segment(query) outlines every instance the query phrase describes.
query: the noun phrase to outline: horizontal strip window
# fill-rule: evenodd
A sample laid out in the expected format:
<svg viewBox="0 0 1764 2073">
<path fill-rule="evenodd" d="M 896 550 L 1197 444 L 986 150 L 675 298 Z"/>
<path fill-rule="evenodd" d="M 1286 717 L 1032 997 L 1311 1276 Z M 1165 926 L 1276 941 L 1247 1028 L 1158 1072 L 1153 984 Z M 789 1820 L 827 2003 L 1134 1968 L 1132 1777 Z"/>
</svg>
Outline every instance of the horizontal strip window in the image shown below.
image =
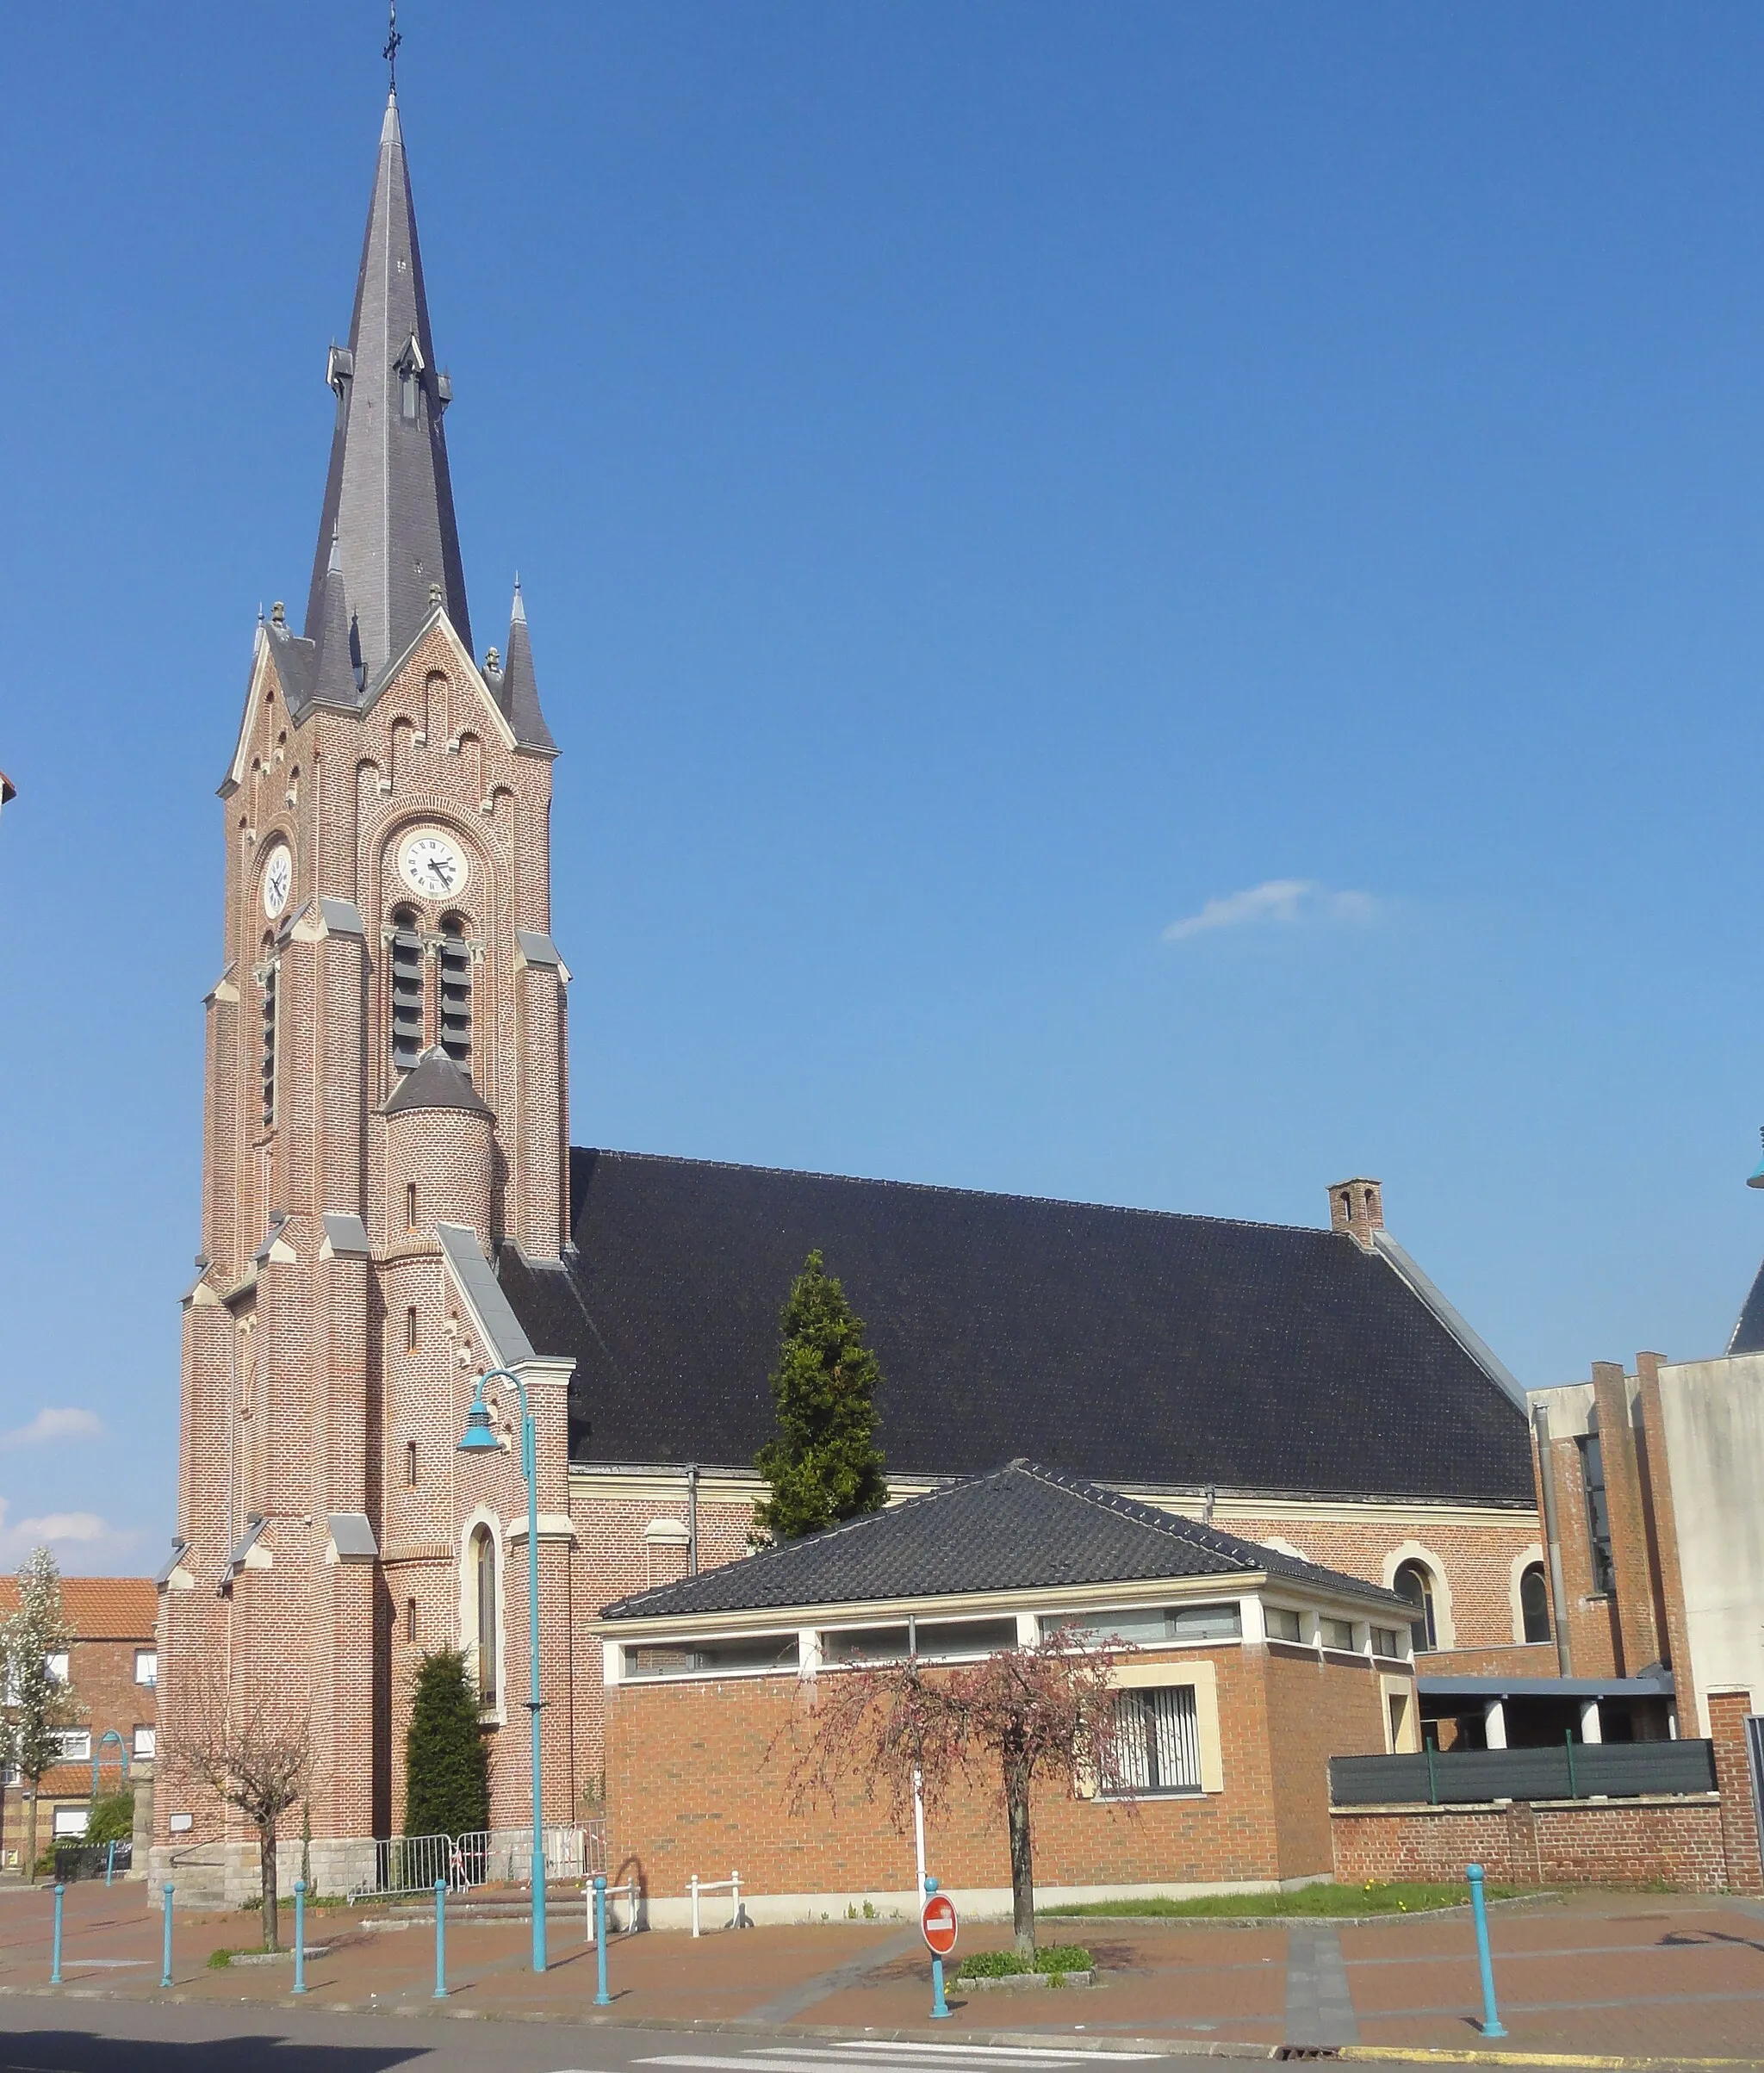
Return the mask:
<svg viewBox="0 0 1764 2073">
<path fill-rule="evenodd" d="M 915 1622 L 910 1631 L 907 1623 L 826 1631 L 822 1637 L 823 1660 L 831 1665 L 901 1660 L 915 1651 L 919 1659 L 930 1661 L 978 1659 L 1019 1646 L 1017 1623 L 1014 1618 Z"/>
<path fill-rule="evenodd" d="M 1088 1645 L 1105 1645 L 1111 1642 L 1128 1646 L 1152 1648 L 1183 1642 L 1239 1638 L 1242 1630 L 1240 1607 L 1235 1602 L 1157 1609 L 1135 1608 L 1110 1612 L 1043 1616 L 1040 1624 L 1044 1637 L 1061 1631 Z"/>
<path fill-rule="evenodd" d="M 1325 1617 L 1320 1623 L 1320 1642 L 1324 1648 L 1341 1652 L 1352 1652 L 1354 1648 L 1354 1635 L 1352 1623 Z"/>
<path fill-rule="evenodd" d="M 1297 1611 L 1284 1608 L 1269 1606 L 1264 1609 L 1266 1631 L 1270 1638 L 1295 1642 L 1303 1640 L 1301 1617 Z"/>
<path fill-rule="evenodd" d="M 669 1643 L 627 1646 L 623 1651 L 624 1679 L 633 1680 L 796 1670 L 799 1666 L 798 1638 L 793 1633 L 788 1635 L 746 1636 L 693 1643 Z"/>
<path fill-rule="evenodd" d="M 1401 1660 L 1404 1654 L 1401 1635 L 1395 1629 L 1375 1626 L 1370 1630 L 1373 1653 L 1377 1655 Z"/>
</svg>

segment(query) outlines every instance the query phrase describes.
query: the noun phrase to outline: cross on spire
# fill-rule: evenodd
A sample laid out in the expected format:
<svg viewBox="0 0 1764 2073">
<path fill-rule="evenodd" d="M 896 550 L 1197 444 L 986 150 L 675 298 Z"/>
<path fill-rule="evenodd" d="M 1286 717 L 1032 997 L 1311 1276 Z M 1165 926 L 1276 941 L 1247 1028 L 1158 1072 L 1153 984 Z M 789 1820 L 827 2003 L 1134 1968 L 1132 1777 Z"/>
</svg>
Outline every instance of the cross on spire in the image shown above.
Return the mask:
<svg viewBox="0 0 1764 2073">
<path fill-rule="evenodd" d="M 396 0 L 388 0 L 388 38 L 382 54 L 388 63 L 390 90 L 395 96 L 396 88 L 395 70 L 397 53 L 403 40 L 396 27 Z"/>
</svg>

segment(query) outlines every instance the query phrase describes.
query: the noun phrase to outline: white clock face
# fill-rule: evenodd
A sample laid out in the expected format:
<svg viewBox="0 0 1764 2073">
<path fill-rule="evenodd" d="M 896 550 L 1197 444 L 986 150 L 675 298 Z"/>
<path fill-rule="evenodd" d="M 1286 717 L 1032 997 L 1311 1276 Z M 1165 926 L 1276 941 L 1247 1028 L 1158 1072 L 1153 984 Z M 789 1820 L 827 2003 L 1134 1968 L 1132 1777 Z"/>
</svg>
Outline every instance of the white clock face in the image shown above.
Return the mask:
<svg viewBox="0 0 1764 2073">
<path fill-rule="evenodd" d="M 262 900 L 265 915 L 272 921 L 280 915 L 287 903 L 292 885 L 292 853 L 284 843 L 277 843 L 270 850 L 264 866 L 262 881 Z"/>
<path fill-rule="evenodd" d="M 463 848 L 450 836 L 436 829 L 423 829 L 406 836 L 398 853 L 399 874 L 408 887 L 421 897 L 432 900 L 459 896 L 464 891 L 470 873 Z"/>
</svg>

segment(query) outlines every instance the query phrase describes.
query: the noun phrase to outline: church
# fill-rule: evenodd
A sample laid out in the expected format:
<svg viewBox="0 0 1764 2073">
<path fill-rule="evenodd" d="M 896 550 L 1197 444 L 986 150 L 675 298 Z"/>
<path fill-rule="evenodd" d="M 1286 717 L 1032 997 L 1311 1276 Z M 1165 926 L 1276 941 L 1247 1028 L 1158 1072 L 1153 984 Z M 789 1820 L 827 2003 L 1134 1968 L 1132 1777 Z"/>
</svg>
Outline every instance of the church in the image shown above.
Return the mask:
<svg viewBox="0 0 1764 2073">
<path fill-rule="evenodd" d="M 280 602 L 257 629 L 242 713 L 220 787 L 222 953 L 206 1009 L 202 1246 L 183 1300 L 177 1540 L 159 1578 L 160 1734 L 168 1745 L 203 1707 L 307 1719 L 317 1753 L 309 1809 L 313 1875 L 336 1891 L 363 1841 L 402 1830 L 404 1733 L 414 1666 L 438 1646 L 467 1651 L 491 1743 L 494 1823 L 518 1828 L 528 1809 L 527 1502 L 514 1393 L 487 1393 L 500 1446 L 458 1450 L 480 1376 L 500 1367 L 520 1376 L 535 1423 L 546 1818 L 565 1827 L 606 1806 L 600 1612 L 745 1555 L 782 1302 L 811 1249 L 842 1280 L 883 1368 L 880 1437 L 895 1496 L 928 1493 L 1021 1458 L 1407 1598 L 1418 1647 L 1465 1671 L 1532 1643 L 1544 1558 L 1531 1430 L 1520 1387 L 1386 1228 L 1380 1183 L 1357 1176 L 1318 1190 L 1320 1225 L 1301 1228 L 715 1164 L 572 1145 L 566 947 L 551 935 L 550 829 L 554 766 L 587 725 L 575 691 L 544 709 L 519 587 L 494 645 L 474 641 L 444 431 L 452 389 L 434 345 L 396 94 L 384 109 L 348 342 L 327 354 L 335 425 L 301 630 Z M 255 1885 L 255 1846 L 236 1816 L 193 1789 L 165 1787 L 155 1809 L 156 1866 L 205 1865 L 244 1892 Z M 593 1135 L 593 1088 L 577 1097 L 575 1126 Z"/>
</svg>

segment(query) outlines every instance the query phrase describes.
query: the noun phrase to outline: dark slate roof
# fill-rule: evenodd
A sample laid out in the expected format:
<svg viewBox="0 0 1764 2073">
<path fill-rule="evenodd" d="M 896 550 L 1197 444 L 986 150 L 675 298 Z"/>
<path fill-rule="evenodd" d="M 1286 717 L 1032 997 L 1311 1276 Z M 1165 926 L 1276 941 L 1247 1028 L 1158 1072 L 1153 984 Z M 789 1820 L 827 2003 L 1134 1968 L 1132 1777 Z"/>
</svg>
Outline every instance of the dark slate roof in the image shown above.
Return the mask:
<svg viewBox="0 0 1764 2073">
<path fill-rule="evenodd" d="M 576 1359 L 570 1400 L 572 1458 L 584 1462 L 746 1466 L 769 1434 L 780 1310 L 808 1251 L 818 1247 L 862 1318 L 883 1370 L 880 1441 L 896 1473 L 975 1474 L 1028 1451 L 1060 1473 L 1127 1484 L 1531 1505 L 1535 1500 L 1525 1414 L 1388 1263 L 1342 1233 L 605 1151 L 571 1152 L 575 1258 L 563 1269 L 537 1269 L 505 1247 L 498 1270 L 534 1346 Z"/>
<path fill-rule="evenodd" d="M 1725 1350 L 1727 1355 L 1735 1356 L 1764 1351 L 1764 1264 L 1761 1264 Z"/>
<path fill-rule="evenodd" d="M 406 1073 L 382 1110 L 387 1115 L 421 1109 L 453 1109 L 489 1115 L 492 1112 L 460 1067 L 438 1046 L 424 1052 L 416 1065 Z"/>
<path fill-rule="evenodd" d="M 358 663 L 370 693 L 421 629 L 432 610 L 431 585 L 439 584 L 447 616 L 469 652 L 471 634 L 442 418 L 450 390 L 438 369 L 431 332 L 408 172 L 394 96 L 385 111 L 346 355 L 332 354 L 331 378 L 340 396 L 303 633 L 316 642 L 326 628 L 325 587 L 335 539 L 351 616 L 349 674 Z M 401 404 L 401 364 L 414 367 L 419 394 L 414 419 L 407 419 Z M 315 681 L 341 681 L 339 658 L 320 655 Z"/>
<path fill-rule="evenodd" d="M 990 1474 L 961 1480 L 825 1531 L 671 1585 L 633 1595 L 605 1609 L 603 1618 L 649 1618 L 978 1593 L 1213 1578 L 1232 1580 L 1262 1573 L 1407 1611 L 1406 1602 L 1371 1584 L 1309 1564 L 1020 1459 Z"/>
</svg>

